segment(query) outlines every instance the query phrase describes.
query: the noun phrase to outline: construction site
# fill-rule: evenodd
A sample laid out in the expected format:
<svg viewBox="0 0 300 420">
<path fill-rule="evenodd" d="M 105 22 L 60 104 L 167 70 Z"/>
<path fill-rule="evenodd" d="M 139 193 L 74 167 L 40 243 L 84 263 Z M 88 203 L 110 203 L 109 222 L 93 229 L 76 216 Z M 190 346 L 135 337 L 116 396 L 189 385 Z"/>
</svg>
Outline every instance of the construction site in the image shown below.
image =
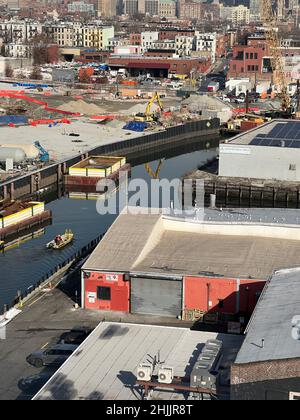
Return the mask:
<svg viewBox="0 0 300 420">
<path fill-rule="evenodd" d="M 0 92 L 0 105 L 2 116 L 0 116 L 1 142 L 0 148 L 1 180 L 24 174 L 41 167 L 79 155 L 87 153 L 92 149 L 103 144 L 114 143 L 146 134 L 164 131 L 168 128 L 189 122 L 202 120 L 208 117 L 198 109 L 191 113 L 189 108 L 178 98 L 162 98 L 158 92 L 154 93 L 149 101 L 133 100 L 112 100 L 104 99 L 96 95 L 65 97 L 53 94 L 45 99 L 42 93 L 28 94 L 23 91 L 4 90 Z"/>
</svg>

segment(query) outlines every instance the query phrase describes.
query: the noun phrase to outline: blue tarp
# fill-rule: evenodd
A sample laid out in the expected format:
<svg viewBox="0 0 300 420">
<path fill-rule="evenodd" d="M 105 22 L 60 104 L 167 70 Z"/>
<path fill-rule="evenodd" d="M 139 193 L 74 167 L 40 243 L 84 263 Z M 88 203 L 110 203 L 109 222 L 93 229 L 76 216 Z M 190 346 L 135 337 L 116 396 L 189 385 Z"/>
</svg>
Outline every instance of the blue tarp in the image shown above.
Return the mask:
<svg viewBox="0 0 300 420">
<path fill-rule="evenodd" d="M 130 121 L 130 122 L 126 124 L 123 128 L 123 129 L 138 132 L 143 132 L 148 126 L 148 124 L 144 122 L 142 122 Z"/>
<path fill-rule="evenodd" d="M 20 125 L 24 125 L 28 124 L 28 117 L 24 116 L 20 116 L 16 115 L 17 116 L 11 115 L 7 115 L 9 116 L 0 116 L 0 125 L 6 125 L 11 124 Z"/>
<path fill-rule="evenodd" d="M 47 88 L 50 86 L 46 84 L 36 84 L 28 83 L 24 83 L 18 82 L 20 83 L 16 83 L 12 86 L 17 87 L 34 88 Z"/>
</svg>

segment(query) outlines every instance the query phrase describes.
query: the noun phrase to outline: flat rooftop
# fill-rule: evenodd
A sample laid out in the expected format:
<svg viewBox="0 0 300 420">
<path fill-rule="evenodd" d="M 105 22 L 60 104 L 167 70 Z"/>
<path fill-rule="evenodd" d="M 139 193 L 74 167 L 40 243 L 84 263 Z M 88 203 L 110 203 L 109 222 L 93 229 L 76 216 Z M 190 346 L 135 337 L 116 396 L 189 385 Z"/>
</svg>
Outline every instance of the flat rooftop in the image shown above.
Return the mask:
<svg viewBox="0 0 300 420">
<path fill-rule="evenodd" d="M 175 376 L 188 377 L 203 347 L 208 339 L 215 339 L 222 340 L 224 346 L 222 364 L 224 368 L 222 372 L 222 381 L 226 382 L 229 377 L 229 369 L 234 360 L 243 340 L 241 336 L 193 331 L 182 328 L 103 322 L 93 332 L 34 398 L 36 400 L 141 400 L 142 398 L 139 387 L 135 386 L 137 369 L 140 363 L 147 362 L 151 356 L 156 357 L 160 351 L 160 358 L 164 365 L 173 367 Z M 163 389 L 155 391 L 152 396 L 152 400 L 183 400 L 187 398 L 186 394 Z"/>
<path fill-rule="evenodd" d="M 225 145 L 251 145 L 257 145 L 268 146 L 281 147 L 281 144 L 277 144 L 276 140 L 280 141 L 282 140 L 286 142 L 285 147 L 289 147 L 300 148 L 297 144 L 300 139 L 300 121 L 296 120 L 292 121 L 281 119 L 277 119 L 266 123 L 245 133 L 240 134 L 227 141 Z M 257 138 L 257 142 L 253 140 Z M 287 142 L 293 142 L 294 140 L 294 144 Z"/>
<path fill-rule="evenodd" d="M 119 272 L 128 272 L 134 274 L 156 273 L 164 276 L 168 274 L 179 277 L 186 275 L 207 275 L 239 278 L 268 279 L 275 270 L 300 265 L 300 243 L 299 214 L 297 210 L 254 209 L 230 210 L 223 211 L 206 209 L 203 221 L 178 219 L 159 214 L 155 215 L 139 214 L 121 214 L 93 253 L 83 266 L 83 270 L 91 270 Z"/>
<path fill-rule="evenodd" d="M 278 360 L 296 358 L 300 359 L 300 341 L 292 338 L 292 320 L 296 315 L 300 315 L 300 267 L 291 269 L 281 270 L 275 273 L 267 284 L 254 312 L 251 320 L 248 326 L 248 331 L 244 342 L 235 362 L 237 364 L 243 364 L 274 360 Z M 264 346 L 262 346 L 262 339 L 264 339 Z"/>
</svg>

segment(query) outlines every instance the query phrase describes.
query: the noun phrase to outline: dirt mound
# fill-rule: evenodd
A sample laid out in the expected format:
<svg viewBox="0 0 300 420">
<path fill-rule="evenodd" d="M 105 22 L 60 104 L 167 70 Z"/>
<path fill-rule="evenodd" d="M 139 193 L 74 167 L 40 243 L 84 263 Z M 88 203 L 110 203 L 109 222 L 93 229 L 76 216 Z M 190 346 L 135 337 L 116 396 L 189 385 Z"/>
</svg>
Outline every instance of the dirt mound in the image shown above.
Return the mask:
<svg viewBox="0 0 300 420">
<path fill-rule="evenodd" d="M 140 103 L 136 104 L 128 109 L 128 110 L 122 112 L 126 115 L 134 115 L 140 113 L 145 113 L 146 108 L 148 103 L 146 102 L 144 103 Z M 151 105 L 151 112 L 155 112 L 158 108 L 157 102 Z"/>
<path fill-rule="evenodd" d="M 60 106 L 59 105 L 59 109 L 63 110 L 63 111 L 79 113 L 86 115 L 95 115 L 103 113 L 104 111 L 102 108 L 92 103 L 85 102 L 84 100 L 78 100 L 76 101 L 71 101 L 67 103 Z"/>
</svg>

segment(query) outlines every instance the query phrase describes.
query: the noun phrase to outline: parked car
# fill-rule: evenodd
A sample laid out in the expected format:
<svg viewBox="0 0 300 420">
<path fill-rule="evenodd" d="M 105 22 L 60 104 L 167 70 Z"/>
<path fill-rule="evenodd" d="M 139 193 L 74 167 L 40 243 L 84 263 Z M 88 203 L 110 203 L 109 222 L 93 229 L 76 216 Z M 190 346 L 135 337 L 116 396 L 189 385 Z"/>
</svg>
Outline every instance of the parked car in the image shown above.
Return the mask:
<svg viewBox="0 0 300 420">
<path fill-rule="evenodd" d="M 233 102 L 238 104 L 239 103 L 245 103 L 245 98 L 241 97 L 235 97 L 237 98 L 233 98 L 232 101 Z"/>
<path fill-rule="evenodd" d="M 70 330 L 70 331 L 63 334 L 60 338 L 60 344 L 72 344 L 79 345 L 89 336 L 92 331 L 93 330 L 87 327 L 77 326 Z"/>
<path fill-rule="evenodd" d="M 230 103 L 231 101 L 231 100 L 228 96 L 224 95 L 217 98 L 221 99 L 223 102 L 227 102 Z"/>
<path fill-rule="evenodd" d="M 63 364 L 72 354 L 78 347 L 77 345 L 67 344 L 60 344 L 44 349 L 40 349 L 36 351 L 29 355 L 26 359 L 27 363 L 36 367 L 37 368 L 41 368 L 44 366 L 59 366 Z"/>
<path fill-rule="evenodd" d="M 55 371 L 48 371 L 46 372 L 42 372 L 36 375 L 34 375 L 24 378 L 21 379 L 18 384 L 19 389 L 23 392 L 23 396 L 26 395 L 32 398 L 48 381 L 53 375 Z"/>
</svg>

